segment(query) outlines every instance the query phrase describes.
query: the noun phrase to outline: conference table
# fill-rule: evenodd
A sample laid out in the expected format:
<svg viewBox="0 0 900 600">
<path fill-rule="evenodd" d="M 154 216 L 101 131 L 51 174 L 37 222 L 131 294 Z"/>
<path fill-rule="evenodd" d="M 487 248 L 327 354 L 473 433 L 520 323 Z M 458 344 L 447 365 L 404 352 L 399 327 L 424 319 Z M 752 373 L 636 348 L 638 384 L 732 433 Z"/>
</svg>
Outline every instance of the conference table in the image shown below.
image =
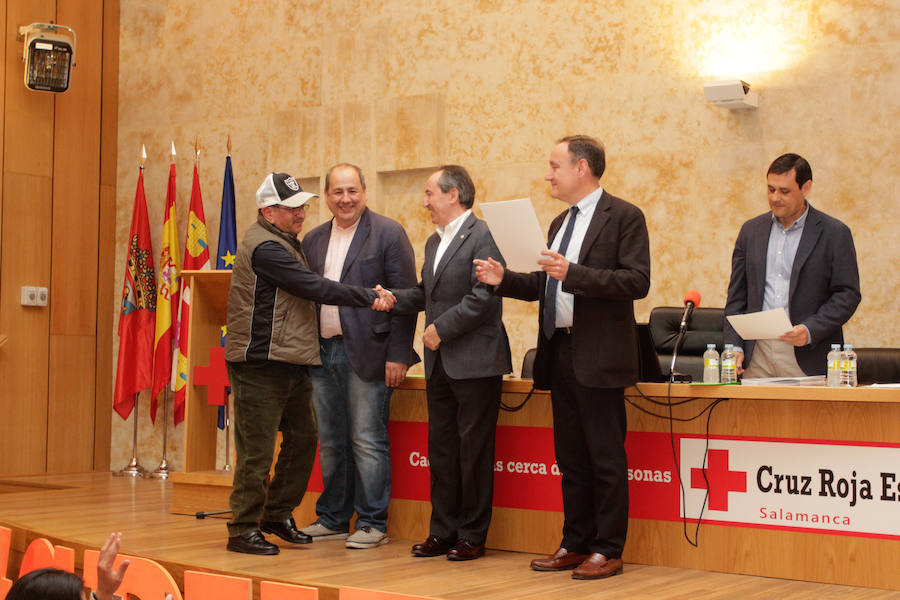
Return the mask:
<svg viewBox="0 0 900 600">
<path fill-rule="evenodd" d="M 900 584 L 900 388 L 846 388 L 640 383 L 627 389 L 630 520 L 624 559 L 628 562 L 897 589 Z M 561 537 L 562 507 L 552 445 L 552 415 L 549 393 L 536 390 L 521 411 L 500 413 L 497 435 L 494 512 L 487 547 L 541 553 L 555 550 Z M 427 440 L 424 380 L 410 378 L 393 393 L 391 412 L 394 492 L 389 523 L 412 540 L 425 534 L 430 505 L 415 490 L 427 482 L 421 460 Z M 509 405 L 519 405 L 532 388 L 529 380 L 507 379 L 502 400 Z"/>
<path fill-rule="evenodd" d="M 639 383 L 627 389 L 630 519 L 624 559 L 628 562 L 900 590 L 900 389 L 887 387 L 831 388 L 811 386 L 710 385 Z M 531 381 L 507 377 L 503 386 L 503 404 L 519 410 L 501 412 L 497 427 L 493 518 L 487 541 L 488 548 L 537 553 L 552 553 L 560 543 L 562 522 L 561 477 L 554 461 L 551 400 L 548 391 L 532 391 Z M 173 473 L 173 512 L 190 512 L 198 501 L 207 507 L 228 498 L 231 474 L 215 470 L 215 407 L 208 406 L 207 388 L 193 383 L 193 367 L 210 365 L 210 349 L 217 345 L 230 272 L 186 273 L 193 290 L 182 473 Z M 421 377 L 408 377 L 394 392 L 389 413 L 393 478 L 388 532 L 393 539 L 421 540 L 427 535 L 430 511 L 425 382 Z M 314 503 L 321 488 L 321 475 L 315 471 L 307 496 L 295 515 L 299 523 L 314 519 Z"/>
</svg>

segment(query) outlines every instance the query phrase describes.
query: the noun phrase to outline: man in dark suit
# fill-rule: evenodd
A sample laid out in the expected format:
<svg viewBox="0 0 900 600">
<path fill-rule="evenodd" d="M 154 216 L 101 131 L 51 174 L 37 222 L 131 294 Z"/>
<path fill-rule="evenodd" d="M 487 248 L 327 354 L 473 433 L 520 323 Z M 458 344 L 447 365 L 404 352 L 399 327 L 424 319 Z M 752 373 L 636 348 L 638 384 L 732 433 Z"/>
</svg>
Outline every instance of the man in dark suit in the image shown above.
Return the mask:
<svg viewBox="0 0 900 600">
<path fill-rule="evenodd" d="M 771 211 L 746 222 L 741 229 L 734 248 L 731 274 L 725 310 L 726 316 L 784 307 L 794 327 L 776 340 L 743 341 L 726 320 L 724 331 L 724 342 L 736 345 L 739 372 L 745 368 L 744 377 L 772 377 L 818 375 L 826 373 L 826 357 L 832 343 L 843 343 L 842 325 L 853 315 L 861 299 L 857 261 L 851 231 L 845 224 L 813 208 L 806 200 L 812 186 L 811 167 L 805 159 L 795 154 L 785 154 L 773 161 L 767 173 L 768 199 Z"/>
<path fill-rule="evenodd" d="M 392 290 L 397 296 L 396 312 L 425 311 L 424 345 L 428 415 L 428 454 L 430 465 L 432 511 L 429 536 L 423 543 L 412 546 L 412 554 L 421 558 L 447 554 L 449 560 L 469 560 L 481 557 L 491 517 L 495 431 L 504 374 L 512 372 L 508 339 L 502 320 L 502 303 L 485 284 L 477 282 L 472 261 L 500 255 L 486 224 L 470 212 L 474 202 L 474 184 L 464 168 L 448 164 L 432 174 L 426 185 L 424 204 L 438 230 L 426 242 L 425 259 L 418 286 L 407 290 Z"/>
<path fill-rule="evenodd" d="M 408 366 L 418 360 L 412 349 L 416 317 L 341 306 L 319 305 L 321 367 L 309 368 L 319 429 L 320 452 L 324 489 L 316 504 L 317 521 L 301 531 L 315 539 L 344 539 L 348 548 L 371 548 L 388 542 L 386 523 L 391 485 L 388 427 L 389 402 L 393 387 L 403 381 Z M 408 287 L 416 284 L 414 251 L 400 223 L 368 210 L 365 180 L 359 167 L 344 162 L 331 168 L 325 176 L 325 201 L 334 218 L 309 232 L 302 243 L 312 271 L 341 283 L 371 288 L 378 284 L 390 287 Z M 356 531 L 348 537 L 350 519 L 356 511 Z"/>
<path fill-rule="evenodd" d="M 647 295 L 650 284 L 649 239 L 644 217 L 639 208 L 606 192 L 598 182 L 605 169 L 605 153 L 601 144 L 592 138 L 579 135 L 561 139 L 550 154 L 550 168 L 545 178 L 551 185 L 551 196 L 571 206 L 552 221 L 549 231 L 550 250 L 544 251 L 540 271 L 523 274 L 506 270 L 495 260 L 476 260 L 478 280 L 496 286 L 496 294 L 529 301 L 540 300 L 539 335 L 534 367 L 534 387 L 551 390 L 556 458 L 561 471 L 564 512 L 563 539 L 554 555 L 531 561 L 531 568 L 538 571 L 574 570 L 574 579 L 597 579 L 621 573 L 628 514 L 627 461 L 624 446 L 626 430 L 624 388 L 638 380 L 637 334 L 632 302 Z"/>
</svg>

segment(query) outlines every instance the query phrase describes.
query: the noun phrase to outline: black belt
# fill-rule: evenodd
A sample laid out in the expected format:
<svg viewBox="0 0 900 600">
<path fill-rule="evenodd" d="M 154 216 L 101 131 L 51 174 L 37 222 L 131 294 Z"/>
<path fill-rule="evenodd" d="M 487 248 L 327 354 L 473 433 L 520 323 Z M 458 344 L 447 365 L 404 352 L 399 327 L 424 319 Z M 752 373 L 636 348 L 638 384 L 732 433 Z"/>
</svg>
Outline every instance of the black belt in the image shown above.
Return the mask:
<svg viewBox="0 0 900 600">
<path fill-rule="evenodd" d="M 343 336 L 341 335 L 336 335 L 329 338 L 323 338 L 327 340 L 337 341 L 341 341 L 343 340 Z"/>
</svg>

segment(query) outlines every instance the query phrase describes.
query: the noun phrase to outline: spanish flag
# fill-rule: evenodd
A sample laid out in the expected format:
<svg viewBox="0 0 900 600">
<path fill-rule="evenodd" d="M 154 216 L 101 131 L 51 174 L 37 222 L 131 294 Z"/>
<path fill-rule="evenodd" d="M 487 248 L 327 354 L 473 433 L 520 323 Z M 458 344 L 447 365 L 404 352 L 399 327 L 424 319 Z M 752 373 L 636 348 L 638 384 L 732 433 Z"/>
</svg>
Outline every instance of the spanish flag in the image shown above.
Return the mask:
<svg viewBox="0 0 900 600">
<path fill-rule="evenodd" d="M 172 345 L 175 338 L 175 330 L 173 326 L 173 316 L 179 301 L 179 284 L 180 270 L 178 262 L 179 251 L 177 237 L 176 210 L 176 168 L 173 161 L 170 166 L 165 209 L 156 303 L 157 307 L 155 335 L 154 368 L 150 415 L 154 424 L 157 407 L 157 396 L 166 387 L 170 378 L 173 352 Z"/>
</svg>

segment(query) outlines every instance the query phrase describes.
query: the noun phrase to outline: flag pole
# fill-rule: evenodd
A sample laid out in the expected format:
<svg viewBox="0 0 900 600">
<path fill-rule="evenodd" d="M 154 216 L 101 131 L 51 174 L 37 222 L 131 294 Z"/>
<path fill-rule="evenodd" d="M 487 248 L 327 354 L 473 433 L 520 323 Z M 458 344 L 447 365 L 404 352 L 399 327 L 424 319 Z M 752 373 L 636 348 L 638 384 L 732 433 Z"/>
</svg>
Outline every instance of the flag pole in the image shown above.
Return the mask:
<svg viewBox="0 0 900 600">
<path fill-rule="evenodd" d="M 138 432 L 138 404 L 139 394 L 135 393 L 135 400 L 132 414 L 133 418 L 133 451 L 131 461 L 120 471 L 114 473 L 114 475 L 138 478 L 144 476 L 146 472 L 144 468 L 139 464 L 137 456 Z"/>
<path fill-rule="evenodd" d="M 163 435 L 162 440 L 162 458 L 160 463 L 154 471 L 146 476 L 152 478 L 165 480 L 169 478 L 169 470 L 167 460 L 167 432 L 168 416 L 169 394 L 169 389 L 167 385 L 164 389 Z"/>
<path fill-rule="evenodd" d="M 231 447 L 231 403 L 232 394 L 230 391 L 225 396 L 224 414 L 225 454 L 224 465 L 223 469 L 227 472 L 233 471 L 231 461 L 232 456 Z M 230 131 L 227 136 L 226 146 L 227 152 L 227 161 L 230 161 L 232 149 L 232 141 Z M 222 235 L 224 222 L 220 212 L 220 232 L 219 247 L 221 250 L 222 244 Z M 225 182 L 223 182 L 223 208 L 224 206 Z M 233 222 L 233 213 L 231 218 Z"/>
<path fill-rule="evenodd" d="M 225 437 L 225 456 L 224 471 L 229 472 L 232 470 L 231 459 L 231 451 L 230 447 L 231 435 L 231 422 L 230 413 L 231 403 L 230 399 L 232 395 L 231 393 L 225 395 L 224 417 L 225 415 L 225 427 L 224 431 Z"/>
</svg>

